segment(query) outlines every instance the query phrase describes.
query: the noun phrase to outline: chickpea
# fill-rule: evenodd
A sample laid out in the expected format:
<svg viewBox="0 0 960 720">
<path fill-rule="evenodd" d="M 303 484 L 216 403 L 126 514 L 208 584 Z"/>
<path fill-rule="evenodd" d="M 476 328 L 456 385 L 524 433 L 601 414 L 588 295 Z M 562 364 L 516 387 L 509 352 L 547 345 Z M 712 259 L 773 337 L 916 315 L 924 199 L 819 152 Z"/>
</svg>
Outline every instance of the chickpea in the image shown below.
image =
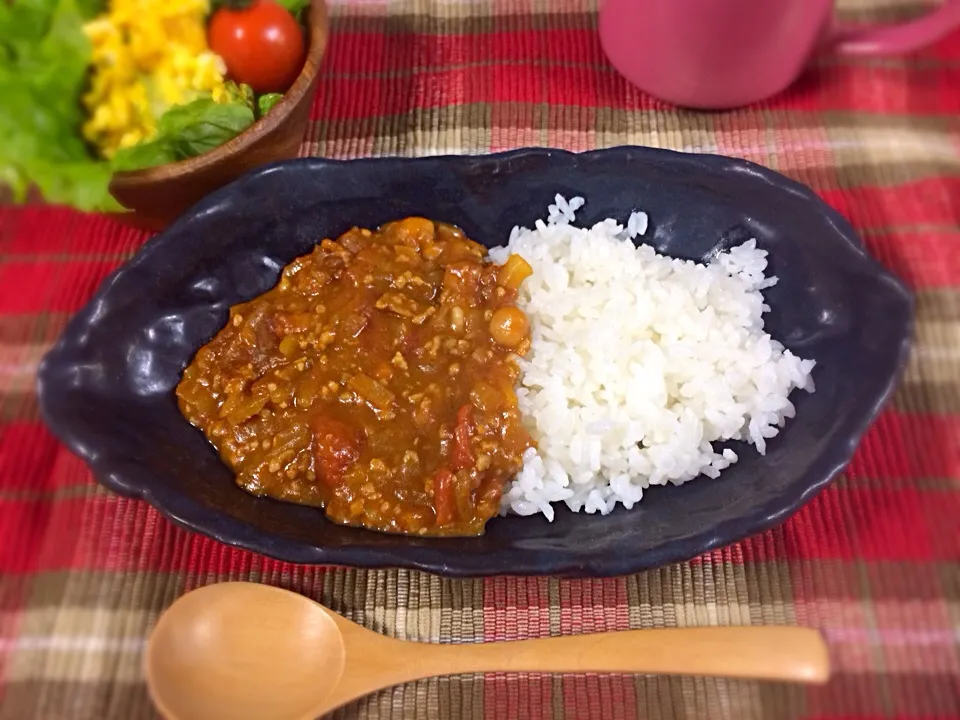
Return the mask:
<svg viewBox="0 0 960 720">
<path fill-rule="evenodd" d="M 529 321 L 526 315 L 517 307 L 504 307 L 495 312 L 490 321 L 490 333 L 495 342 L 503 346 L 512 348 L 518 346 L 529 334 Z"/>
</svg>

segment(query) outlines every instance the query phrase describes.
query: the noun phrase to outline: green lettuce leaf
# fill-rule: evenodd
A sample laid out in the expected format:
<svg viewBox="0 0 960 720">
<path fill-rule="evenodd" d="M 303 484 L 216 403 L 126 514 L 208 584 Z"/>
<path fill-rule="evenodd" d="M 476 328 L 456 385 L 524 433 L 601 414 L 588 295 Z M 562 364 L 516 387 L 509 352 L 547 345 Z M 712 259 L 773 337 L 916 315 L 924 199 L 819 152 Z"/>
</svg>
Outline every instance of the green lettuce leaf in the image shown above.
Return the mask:
<svg viewBox="0 0 960 720">
<path fill-rule="evenodd" d="M 106 9 L 106 0 L 77 0 L 78 8 L 84 20 L 89 20 L 103 13 Z"/>
<path fill-rule="evenodd" d="M 279 93 L 268 93 L 258 97 L 258 111 L 260 118 L 265 115 L 283 98 L 283 94 Z"/>
<path fill-rule="evenodd" d="M 113 167 L 117 170 L 134 170 L 181 160 L 202 154 L 228 141 L 251 125 L 254 120 L 253 110 L 246 104 L 247 100 L 219 104 L 208 98 L 201 98 L 185 105 L 173 107 L 163 114 L 158 122 L 157 135 L 152 141 L 119 151 L 113 159 Z"/>
<path fill-rule="evenodd" d="M 94 159 L 80 136 L 83 114 L 80 100 L 90 59 L 90 46 L 82 28 L 86 12 L 96 12 L 96 4 L 87 0 L 80 6 L 76 0 L 18 0 L 13 3 L 0 2 L 0 97 L 4 100 L 0 117 L 0 176 L 11 186 L 15 199 L 24 198 L 30 185 L 35 185 L 48 202 L 72 205 L 84 210 L 112 210 L 120 207 L 107 192 L 111 171 L 107 164 Z"/>
<path fill-rule="evenodd" d="M 179 160 L 172 146 L 166 138 L 158 138 L 154 140 L 118 150 L 110 162 L 114 171 L 130 171 L 158 166 Z"/>
<path fill-rule="evenodd" d="M 253 111 L 255 108 L 255 94 L 251 86 L 244 84 L 240 84 L 229 80 L 224 83 L 224 89 L 229 102 L 245 105 Z"/>
<path fill-rule="evenodd" d="M 199 155 L 218 146 L 231 139 L 251 125 L 254 120 L 253 110 L 245 104 L 233 103 L 218 104 L 211 99 L 200 99 L 188 104 L 172 108 L 159 119 L 158 126 L 158 135 L 169 138 L 178 155 L 183 158 Z"/>
<path fill-rule="evenodd" d="M 11 187 L 15 200 L 24 199 L 30 186 L 36 186 L 47 202 L 70 205 L 83 210 L 109 211 L 121 208 L 107 191 L 112 173 L 117 170 L 132 170 L 160 165 L 205 153 L 237 135 L 253 123 L 255 102 L 252 90 L 246 86 L 228 85 L 229 103 L 219 104 L 204 96 L 187 104 L 166 109 L 158 121 L 158 137 L 148 142 L 120 151 L 110 163 L 96 159 L 82 138 L 81 129 L 85 116 L 81 101 L 91 58 L 91 47 L 83 31 L 83 21 L 101 11 L 104 0 L 0 0 L 0 180 Z"/>
<path fill-rule="evenodd" d="M 295 17 L 299 19 L 300 13 L 310 6 L 310 0 L 277 0 L 280 5 L 282 6 Z"/>
</svg>

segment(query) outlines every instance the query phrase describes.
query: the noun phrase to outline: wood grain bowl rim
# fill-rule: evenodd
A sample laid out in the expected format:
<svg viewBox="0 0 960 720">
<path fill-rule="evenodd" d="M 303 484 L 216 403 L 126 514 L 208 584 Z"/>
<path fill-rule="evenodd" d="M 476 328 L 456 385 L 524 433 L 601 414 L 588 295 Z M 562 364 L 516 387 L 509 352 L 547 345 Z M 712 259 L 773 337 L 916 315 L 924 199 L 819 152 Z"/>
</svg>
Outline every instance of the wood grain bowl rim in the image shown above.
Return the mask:
<svg viewBox="0 0 960 720">
<path fill-rule="evenodd" d="M 288 91 L 269 113 L 257 120 L 238 135 L 212 150 L 194 157 L 141 170 L 116 172 L 111 179 L 111 189 L 118 185 L 127 188 L 147 186 L 158 181 L 179 177 L 186 177 L 245 151 L 263 136 L 277 129 L 303 100 L 312 88 L 325 52 L 329 35 L 329 22 L 325 0 L 311 0 L 308 19 L 308 48 L 302 69 Z"/>
</svg>

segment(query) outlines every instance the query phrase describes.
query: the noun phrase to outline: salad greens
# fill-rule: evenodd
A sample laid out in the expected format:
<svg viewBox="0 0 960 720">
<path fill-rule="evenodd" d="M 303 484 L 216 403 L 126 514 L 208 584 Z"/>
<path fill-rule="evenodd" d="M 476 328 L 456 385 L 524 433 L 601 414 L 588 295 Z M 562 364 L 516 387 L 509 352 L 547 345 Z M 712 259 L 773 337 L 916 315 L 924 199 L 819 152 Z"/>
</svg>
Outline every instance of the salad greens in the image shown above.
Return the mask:
<svg viewBox="0 0 960 720">
<path fill-rule="evenodd" d="M 267 93 L 259 97 L 257 103 L 258 113 L 259 117 L 266 115 L 284 96 L 280 93 Z"/>
<path fill-rule="evenodd" d="M 217 103 L 207 96 L 169 109 L 157 120 L 157 136 L 150 141 L 119 151 L 112 161 L 99 160 L 82 138 L 81 128 L 86 116 L 81 103 L 91 60 L 91 47 L 83 29 L 84 23 L 104 10 L 103 0 L 0 0 L 0 96 L 4 105 L 0 117 L 0 183 L 10 186 L 16 201 L 24 200 L 30 187 L 35 185 L 47 202 L 68 205 L 87 211 L 109 211 L 122 209 L 107 190 L 113 172 L 151 167 L 199 155 L 236 136 L 272 107 L 281 95 L 266 95 L 256 99 L 250 87 L 227 82 L 227 102 Z M 283 0 L 283 4 L 296 8 L 308 4 L 303 0 Z"/>
<path fill-rule="evenodd" d="M 282 6 L 292 15 L 298 20 L 302 20 L 302 13 L 310 4 L 310 0 L 276 0 Z"/>
<path fill-rule="evenodd" d="M 248 127 L 254 120 L 254 113 L 250 105 L 234 100 L 228 103 L 219 104 L 208 98 L 200 98 L 188 104 L 172 107 L 158 120 L 157 135 L 153 140 L 120 150 L 115 156 L 112 163 L 115 170 L 129 170 L 155 166 L 199 155 L 218 146 L 231 139 Z"/>
<path fill-rule="evenodd" d="M 67 204 L 86 210 L 105 210 L 119 208 L 107 191 L 111 170 L 105 163 L 95 160 L 80 136 L 83 113 L 80 100 L 92 51 L 82 28 L 84 20 L 98 10 L 97 3 L 87 0 L 81 4 L 74 0 L 18 0 L 14 3 L 0 2 L 0 93 L 4 107 L 0 119 L 0 179 L 10 186 L 16 199 L 23 200 L 31 183 L 36 185 L 48 201 Z"/>
</svg>

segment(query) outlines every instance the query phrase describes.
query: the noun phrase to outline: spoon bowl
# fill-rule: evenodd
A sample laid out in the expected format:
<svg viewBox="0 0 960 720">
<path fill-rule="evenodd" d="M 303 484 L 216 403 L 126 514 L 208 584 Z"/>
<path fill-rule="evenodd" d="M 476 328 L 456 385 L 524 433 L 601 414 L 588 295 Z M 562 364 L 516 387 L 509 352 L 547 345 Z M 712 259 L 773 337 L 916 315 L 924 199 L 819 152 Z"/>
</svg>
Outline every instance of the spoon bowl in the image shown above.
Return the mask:
<svg viewBox="0 0 960 720">
<path fill-rule="evenodd" d="M 224 583 L 204 587 L 180 597 L 161 617 L 150 638 L 144 663 L 151 697 L 165 716 L 182 720 L 228 717 L 238 720 L 261 720 L 265 718 L 313 718 L 311 714 L 340 681 L 345 665 L 345 646 L 338 626 L 326 608 L 303 597 L 275 587 L 250 583 Z"/>
<path fill-rule="evenodd" d="M 826 647 L 817 630 L 793 627 L 728 627 L 633 630 L 497 643 L 443 645 L 395 640 L 368 630 L 303 596 L 272 586 L 240 582 L 229 582 L 202 587 L 179 598 L 164 612 L 149 638 L 145 658 L 145 673 L 150 697 L 168 720 L 250 719 L 311 720 L 375 690 L 413 680 L 447 674 L 489 672 L 629 672 L 710 675 L 824 683 L 830 674 Z"/>
</svg>

